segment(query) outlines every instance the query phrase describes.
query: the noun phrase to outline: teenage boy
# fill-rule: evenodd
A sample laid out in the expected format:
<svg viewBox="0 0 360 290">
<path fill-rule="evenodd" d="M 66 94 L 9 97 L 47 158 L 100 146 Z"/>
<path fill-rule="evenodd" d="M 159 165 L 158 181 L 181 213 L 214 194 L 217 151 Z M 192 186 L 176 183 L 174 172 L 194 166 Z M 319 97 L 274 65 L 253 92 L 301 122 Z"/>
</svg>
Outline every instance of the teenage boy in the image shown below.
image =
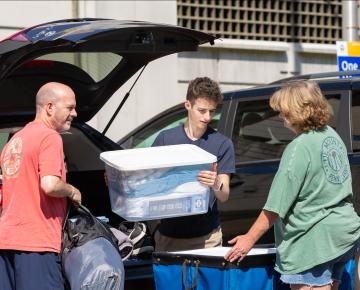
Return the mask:
<svg viewBox="0 0 360 290">
<path fill-rule="evenodd" d="M 209 125 L 213 118 L 218 104 L 222 101 L 223 97 L 221 92 L 217 83 L 207 77 L 200 77 L 193 80 L 189 83 L 185 104 L 188 113 L 188 117 L 184 125 L 183 125 L 161 132 L 152 145 L 157 146 L 183 144 L 192 144 L 196 145 L 217 157 L 217 162 L 214 163 L 211 171 L 201 171 L 198 175 L 198 181 L 207 186 L 209 186 L 213 194 L 214 198 L 210 203 L 208 212 L 205 214 L 165 219 L 161 220 L 158 228 L 155 234 L 155 247 L 156 251 L 167 251 L 186 250 L 202 248 L 214 247 L 222 245 L 222 234 L 217 206 L 217 200 L 224 202 L 228 200 L 230 188 L 229 190 L 230 175 L 235 172 L 235 162 L 233 145 L 231 140 L 213 129 Z"/>
</svg>

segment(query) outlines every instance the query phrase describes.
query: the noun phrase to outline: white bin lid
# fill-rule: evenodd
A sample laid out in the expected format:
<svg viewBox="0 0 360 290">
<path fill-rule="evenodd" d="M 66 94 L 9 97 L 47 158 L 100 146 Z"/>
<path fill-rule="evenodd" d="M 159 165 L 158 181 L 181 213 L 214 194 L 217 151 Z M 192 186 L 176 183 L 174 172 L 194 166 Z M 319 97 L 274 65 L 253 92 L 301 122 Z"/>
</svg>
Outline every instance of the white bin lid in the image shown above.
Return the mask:
<svg viewBox="0 0 360 290">
<path fill-rule="evenodd" d="M 230 247 L 216 247 L 212 248 L 201 249 L 191 250 L 179 251 L 171 252 L 171 253 L 188 255 L 188 254 L 200 256 L 207 256 L 224 257 L 224 255 L 232 248 Z M 276 252 L 276 248 L 270 247 L 272 248 L 259 248 L 255 247 L 257 248 L 253 248 L 248 252 L 247 256 L 258 255 L 262 255 L 275 254 Z"/>
<path fill-rule="evenodd" d="M 173 145 L 153 147 L 122 150 L 111 151 L 107 151 L 100 154 L 100 159 L 110 166 L 120 170 L 128 171 L 148 169 L 180 166 L 212 163 L 217 161 L 217 157 L 195 145 L 187 144 L 182 144 L 178 145 Z"/>
</svg>

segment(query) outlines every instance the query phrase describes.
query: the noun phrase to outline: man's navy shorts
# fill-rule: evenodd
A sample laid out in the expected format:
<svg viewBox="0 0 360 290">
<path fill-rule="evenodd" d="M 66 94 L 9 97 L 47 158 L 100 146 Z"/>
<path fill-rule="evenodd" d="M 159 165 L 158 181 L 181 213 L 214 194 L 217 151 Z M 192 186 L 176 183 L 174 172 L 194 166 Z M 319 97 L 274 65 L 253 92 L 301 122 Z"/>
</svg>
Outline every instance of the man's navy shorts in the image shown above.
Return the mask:
<svg viewBox="0 0 360 290">
<path fill-rule="evenodd" d="M 50 252 L 31 252 L 8 250 L 0 250 L 0 290 L 64 290 L 64 280 L 62 275 L 60 258 L 59 254 Z"/>
</svg>

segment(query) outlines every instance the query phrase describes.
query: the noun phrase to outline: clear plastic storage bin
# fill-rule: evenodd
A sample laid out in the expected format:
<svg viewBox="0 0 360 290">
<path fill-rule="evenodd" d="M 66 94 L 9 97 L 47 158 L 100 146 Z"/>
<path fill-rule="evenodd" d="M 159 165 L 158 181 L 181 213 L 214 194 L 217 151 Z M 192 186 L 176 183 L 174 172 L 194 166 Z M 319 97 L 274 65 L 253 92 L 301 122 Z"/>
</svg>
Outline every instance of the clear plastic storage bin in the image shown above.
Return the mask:
<svg viewBox="0 0 360 290">
<path fill-rule="evenodd" d="M 194 145 L 184 144 L 175 145 L 112 151 L 100 153 L 100 159 L 104 161 L 108 182 L 112 211 L 130 221 L 148 220 L 155 219 L 206 213 L 209 205 L 209 187 L 203 185 L 196 180 L 199 170 L 211 170 L 211 164 L 217 160 L 215 156 Z"/>
</svg>

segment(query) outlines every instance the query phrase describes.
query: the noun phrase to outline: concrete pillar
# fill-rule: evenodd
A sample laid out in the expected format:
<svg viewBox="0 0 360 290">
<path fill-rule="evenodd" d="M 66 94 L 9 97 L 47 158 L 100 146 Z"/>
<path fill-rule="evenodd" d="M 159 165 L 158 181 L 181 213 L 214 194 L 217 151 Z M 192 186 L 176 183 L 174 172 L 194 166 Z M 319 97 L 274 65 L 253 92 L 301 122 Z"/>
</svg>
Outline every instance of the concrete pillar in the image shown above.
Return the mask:
<svg viewBox="0 0 360 290">
<path fill-rule="evenodd" d="M 288 67 L 287 76 L 289 77 L 299 75 L 301 72 L 299 59 L 298 57 L 299 43 L 292 42 L 288 44 L 288 49 L 286 53 L 287 55 L 288 63 Z"/>
<path fill-rule="evenodd" d="M 348 1 L 342 1 L 342 5 L 343 27 L 342 26 L 343 33 L 343 40 L 346 41 L 356 41 L 359 39 L 358 32 L 358 1 L 350 1 L 346 0 Z"/>
</svg>

